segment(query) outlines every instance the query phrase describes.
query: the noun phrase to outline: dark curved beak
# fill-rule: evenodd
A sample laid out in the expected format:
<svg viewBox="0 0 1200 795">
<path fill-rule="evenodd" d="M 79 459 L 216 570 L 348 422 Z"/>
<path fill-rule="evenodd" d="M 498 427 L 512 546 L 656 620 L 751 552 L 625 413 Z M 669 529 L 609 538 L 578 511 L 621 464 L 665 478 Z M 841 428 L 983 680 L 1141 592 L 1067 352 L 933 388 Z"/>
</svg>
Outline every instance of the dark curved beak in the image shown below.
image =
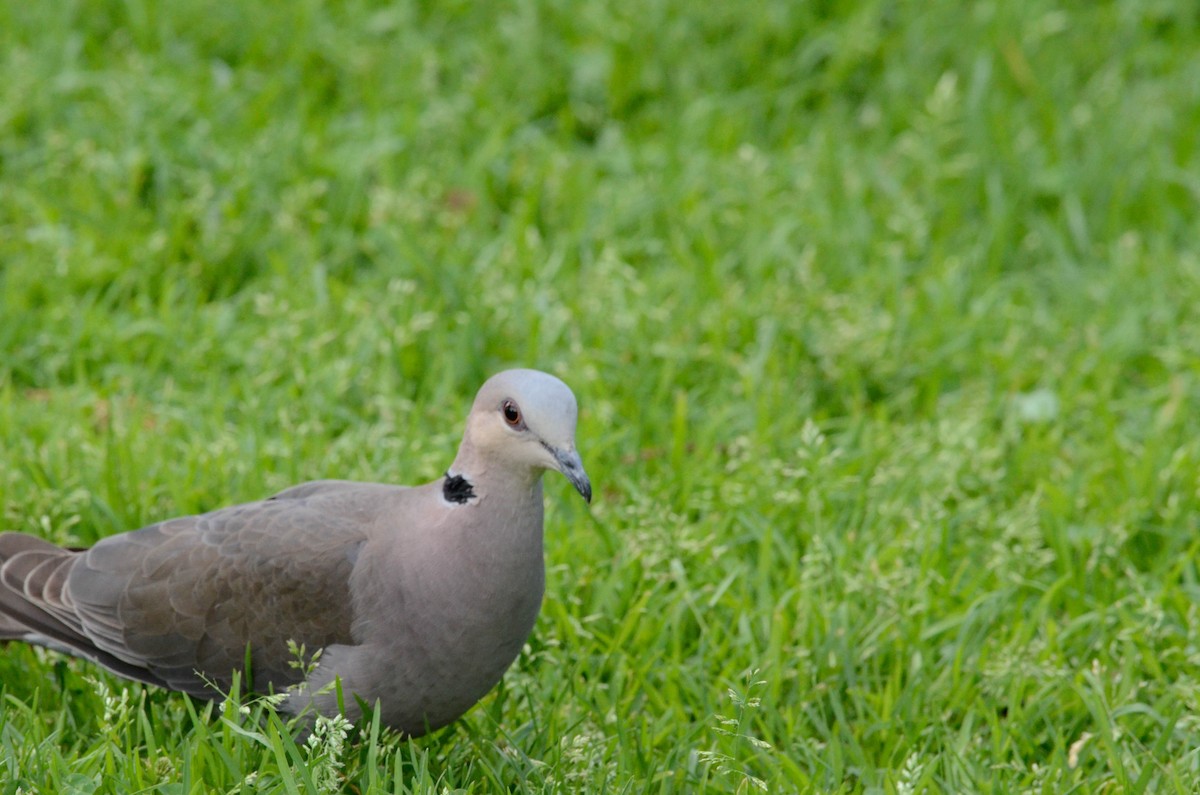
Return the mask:
<svg viewBox="0 0 1200 795">
<path fill-rule="evenodd" d="M 555 448 L 551 450 L 558 464 L 558 469 L 571 483 L 590 505 L 592 494 L 592 488 L 588 477 L 584 469 L 580 455 L 576 450 L 562 450 Z"/>
</svg>

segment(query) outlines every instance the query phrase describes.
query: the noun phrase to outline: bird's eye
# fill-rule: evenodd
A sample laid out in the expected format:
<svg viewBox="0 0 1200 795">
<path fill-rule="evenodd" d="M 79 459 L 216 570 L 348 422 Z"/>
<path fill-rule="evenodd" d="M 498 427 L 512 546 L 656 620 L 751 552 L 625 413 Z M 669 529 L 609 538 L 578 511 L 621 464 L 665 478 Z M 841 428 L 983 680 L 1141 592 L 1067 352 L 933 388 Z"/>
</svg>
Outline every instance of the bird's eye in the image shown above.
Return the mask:
<svg viewBox="0 0 1200 795">
<path fill-rule="evenodd" d="M 522 422 L 522 415 L 517 405 L 511 400 L 505 400 L 502 405 L 502 413 L 507 424 L 513 427 L 519 427 Z"/>
</svg>

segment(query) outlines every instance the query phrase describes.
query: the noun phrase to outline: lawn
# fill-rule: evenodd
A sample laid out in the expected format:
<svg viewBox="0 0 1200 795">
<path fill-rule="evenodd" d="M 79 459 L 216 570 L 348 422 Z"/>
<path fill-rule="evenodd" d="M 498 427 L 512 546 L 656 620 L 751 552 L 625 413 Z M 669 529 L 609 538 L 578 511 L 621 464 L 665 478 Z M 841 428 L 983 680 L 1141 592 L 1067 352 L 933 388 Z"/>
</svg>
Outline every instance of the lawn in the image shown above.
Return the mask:
<svg viewBox="0 0 1200 795">
<path fill-rule="evenodd" d="M 0 651 L 0 793 L 252 793 L 1197 792 L 1200 782 L 1200 9 L 1188 0 L 1057 3 L 766 0 L 755 4 L 645 0 L 495 2 L 3 1 L 0 18 L 0 525 L 75 546 L 161 519 L 260 498 L 302 480 L 333 477 L 415 484 L 439 477 L 452 458 L 473 393 L 489 374 L 509 366 L 536 366 L 565 378 L 581 400 L 578 443 L 597 493 L 589 508 L 559 475 L 547 476 L 547 596 L 533 638 L 500 687 L 463 719 L 426 739 L 399 739 L 368 723 L 345 739 L 300 746 L 266 704 L 235 694 L 216 706 L 112 678 L 93 666 L 12 643 Z"/>
</svg>

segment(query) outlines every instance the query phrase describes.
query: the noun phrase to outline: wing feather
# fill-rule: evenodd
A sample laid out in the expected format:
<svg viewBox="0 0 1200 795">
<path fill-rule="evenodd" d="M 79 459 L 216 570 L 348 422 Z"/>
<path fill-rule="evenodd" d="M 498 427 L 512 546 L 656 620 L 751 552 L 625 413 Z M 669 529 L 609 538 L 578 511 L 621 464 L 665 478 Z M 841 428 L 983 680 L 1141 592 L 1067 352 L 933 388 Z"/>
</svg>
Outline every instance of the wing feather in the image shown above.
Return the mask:
<svg viewBox="0 0 1200 795">
<path fill-rule="evenodd" d="M 300 680 L 287 641 L 304 644 L 310 652 L 329 645 L 352 643 L 353 612 L 349 578 L 375 518 L 371 511 L 345 511 L 345 505 L 359 502 L 347 493 L 367 486 L 337 481 L 324 481 L 295 487 L 263 501 L 172 520 L 102 540 L 87 551 L 64 550 L 32 536 L 0 533 L 0 638 L 39 635 L 72 652 L 94 660 L 122 675 L 209 698 L 217 695 L 204 680 L 227 686 L 234 670 L 243 668 L 249 646 L 254 690 L 281 689 Z"/>
</svg>

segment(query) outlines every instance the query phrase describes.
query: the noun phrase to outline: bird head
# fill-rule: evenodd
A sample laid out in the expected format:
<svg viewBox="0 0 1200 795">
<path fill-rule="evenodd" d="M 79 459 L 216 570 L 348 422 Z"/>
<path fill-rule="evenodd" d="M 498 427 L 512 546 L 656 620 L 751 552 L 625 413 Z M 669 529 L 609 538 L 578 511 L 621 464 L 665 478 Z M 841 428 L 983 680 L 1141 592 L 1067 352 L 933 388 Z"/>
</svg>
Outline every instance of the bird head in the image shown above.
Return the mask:
<svg viewBox="0 0 1200 795">
<path fill-rule="evenodd" d="M 587 501 L 591 500 L 591 485 L 574 440 L 578 410 L 575 396 L 563 381 L 544 372 L 528 369 L 515 369 L 501 372 L 488 379 L 479 390 L 470 413 L 464 445 L 470 444 L 476 454 L 488 462 L 488 466 L 527 467 L 533 471 L 554 470 L 563 474 Z"/>
</svg>

